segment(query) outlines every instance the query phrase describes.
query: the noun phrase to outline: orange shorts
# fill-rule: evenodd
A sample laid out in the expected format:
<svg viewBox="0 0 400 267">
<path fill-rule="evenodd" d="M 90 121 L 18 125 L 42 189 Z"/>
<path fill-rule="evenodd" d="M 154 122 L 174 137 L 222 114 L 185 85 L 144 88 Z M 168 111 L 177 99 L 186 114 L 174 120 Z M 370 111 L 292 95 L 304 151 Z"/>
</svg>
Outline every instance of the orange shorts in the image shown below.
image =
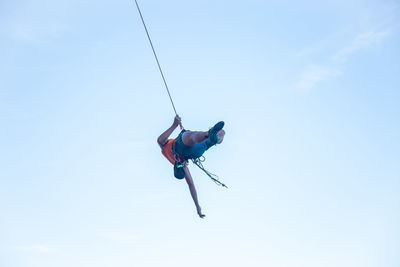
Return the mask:
<svg viewBox="0 0 400 267">
<path fill-rule="evenodd" d="M 174 139 L 169 139 L 167 143 L 167 144 L 162 147 L 162 153 L 165 157 L 169 161 L 174 165 L 176 160 L 175 159 L 174 154 L 172 152 L 172 146 L 175 145 L 176 140 Z"/>
</svg>

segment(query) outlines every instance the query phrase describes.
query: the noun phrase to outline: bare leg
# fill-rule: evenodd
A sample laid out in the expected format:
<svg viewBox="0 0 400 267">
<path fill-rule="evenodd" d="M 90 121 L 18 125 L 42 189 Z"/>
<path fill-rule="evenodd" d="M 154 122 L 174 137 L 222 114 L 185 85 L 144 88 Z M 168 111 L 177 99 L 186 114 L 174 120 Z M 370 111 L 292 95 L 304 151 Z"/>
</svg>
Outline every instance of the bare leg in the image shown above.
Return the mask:
<svg viewBox="0 0 400 267">
<path fill-rule="evenodd" d="M 198 215 L 201 217 L 199 218 L 204 218 L 205 216 L 206 215 L 202 214 L 200 205 L 199 204 L 196 189 L 193 180 L 189 171 L 188 167 L 186 165 L 184 166 L 185 178 L 186 180 L 189 187 L 189 188 L 191 195 L 196 207 Z"/>
<path fill-rule="evenodd" d="M 182 136 L 182 140 L 185 145 L 189 146 L 193 146 L 198 143 L 200 143 L 206 140 L 208 136 L 208 131 L 203 131 L 205 132 L 199 131 L 186 131 Z"/>
<path fill-rule="evenodd" d="M 168 138 L 177 127 L 178 125 L 173 124 L 173 125 L 160 135 L 157 140 L 158 143 L 161 148 L 168 142 Z"/>
</svg>

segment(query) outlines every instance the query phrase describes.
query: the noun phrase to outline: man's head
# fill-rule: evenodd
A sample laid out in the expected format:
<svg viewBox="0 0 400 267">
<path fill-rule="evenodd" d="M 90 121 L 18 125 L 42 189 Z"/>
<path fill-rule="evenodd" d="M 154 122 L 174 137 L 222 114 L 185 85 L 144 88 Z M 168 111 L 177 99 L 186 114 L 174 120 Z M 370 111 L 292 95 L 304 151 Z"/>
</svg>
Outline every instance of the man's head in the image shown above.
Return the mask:
<svg viewBox="0 0 400 267">
<path fill-rule="evenodd" d="M 175 178 L 180 179 L 186 178 L 185 177 L 184 165 L 183 164 L 179 162 L 175 162 L 174 167 L 174 174 Z"/>
</svg>

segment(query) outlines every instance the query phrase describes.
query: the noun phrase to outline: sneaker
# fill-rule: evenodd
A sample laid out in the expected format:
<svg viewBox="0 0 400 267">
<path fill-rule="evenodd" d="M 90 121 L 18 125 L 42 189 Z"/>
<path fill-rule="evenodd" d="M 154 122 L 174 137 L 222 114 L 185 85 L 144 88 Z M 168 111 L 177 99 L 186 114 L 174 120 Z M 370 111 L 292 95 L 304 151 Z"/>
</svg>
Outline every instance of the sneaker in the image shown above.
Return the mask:
<svg viewBox="0 0 400 267">
<path fill-rule="evenodd" d="M 212 127 L 208 132 L 208 137 L 212 137 L 211 136 L 218 133 L 224 126 L 224 122 L 222 121 L 219 122 Z"/>
<path fill-rule="evenodd" d="M 208 138 L 206 141 L 207 149 L 214 145 L 215 145 L 219 142 L 219 138 L 217 134 L 224 126 L 224 122 L 222 121 L 219 122 L 209 130 L 208 134 Z"/>
</svg>

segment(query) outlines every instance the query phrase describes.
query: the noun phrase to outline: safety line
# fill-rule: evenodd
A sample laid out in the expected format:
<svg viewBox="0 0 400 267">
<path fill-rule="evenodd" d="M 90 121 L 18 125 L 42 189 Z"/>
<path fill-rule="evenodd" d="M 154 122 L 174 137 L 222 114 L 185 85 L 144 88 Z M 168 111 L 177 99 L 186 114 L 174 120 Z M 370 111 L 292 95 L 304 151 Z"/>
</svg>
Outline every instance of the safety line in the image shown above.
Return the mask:
<svg viewBox="0 0 400 267">
<path fill-rule="evenodd" d="M 135 3 L 145 30 L 150 44 L 155 58 L 160 72 L 165 86 L 169 97 L 173 108 L 176 115 L 177 115 L 177 112 L 173 101 L 171 95 L 165 78 L 161 67 L 156 53 L 151 39 L 147 28 L 144 20 L 139 6 L 137 0 L 135 0 Z"/>
</svg>

